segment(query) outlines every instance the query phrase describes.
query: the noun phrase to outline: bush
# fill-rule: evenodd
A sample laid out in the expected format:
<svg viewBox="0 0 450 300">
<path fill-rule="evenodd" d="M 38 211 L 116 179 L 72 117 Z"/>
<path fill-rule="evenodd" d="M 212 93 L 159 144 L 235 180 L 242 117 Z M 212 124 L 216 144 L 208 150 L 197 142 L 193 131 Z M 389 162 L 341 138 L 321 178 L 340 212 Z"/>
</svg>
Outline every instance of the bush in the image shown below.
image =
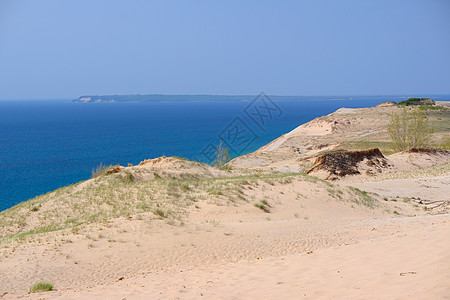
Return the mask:
<svg viewBox="0 0 450 300">
<path fill-rule="evenodd" d="M 30 292 L 33 293 L 44 292 L 48 291 L 52 291 L 53 289 L 53 284 L 46 282 L 39 282 L 31 287 Z"/>
<path fill-rule="evenodd" d="M 393 143 L 395 150 L 402 151 L 411 148 L 425 148 L 430 146 L 430 139 L 431 135 L 434 131 L 429 121 L 422 111 L 417 109 L 408 110 L 405 106 L 400 112 L 391 114 L 391 119 L 388 125 L 388 131 Z"/>
</svg>

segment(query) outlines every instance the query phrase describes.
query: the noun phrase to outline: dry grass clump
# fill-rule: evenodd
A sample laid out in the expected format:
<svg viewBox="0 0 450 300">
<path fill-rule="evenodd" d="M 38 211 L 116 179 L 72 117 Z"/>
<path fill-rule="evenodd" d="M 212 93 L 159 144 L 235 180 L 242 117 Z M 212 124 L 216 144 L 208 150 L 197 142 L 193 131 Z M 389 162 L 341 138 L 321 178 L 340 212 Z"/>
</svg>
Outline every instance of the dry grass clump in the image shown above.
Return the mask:
<svg viewBox="0 0 450 300">
<path fill-rule="evenodd" d="M 105 165 L 101 162 L 96 168 L 92 170 L 92 178 L 95 178 L 102 175 L 107 175 L 120 172 L 121 169 L 119 164 L 114 166 L 110 165 L 109 166 Z"/>
</svg>

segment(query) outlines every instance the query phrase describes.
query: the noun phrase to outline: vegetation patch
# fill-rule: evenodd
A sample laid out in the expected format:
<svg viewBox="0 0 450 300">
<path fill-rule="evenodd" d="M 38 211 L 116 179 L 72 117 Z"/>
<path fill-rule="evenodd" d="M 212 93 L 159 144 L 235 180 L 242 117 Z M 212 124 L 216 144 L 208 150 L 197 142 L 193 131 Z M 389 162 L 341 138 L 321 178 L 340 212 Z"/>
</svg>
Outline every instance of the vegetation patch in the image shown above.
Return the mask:
<svg viewBox="0 0 450 300">
<path fill-rule="evenodd" d="M 33 235 L 54 231 L 65 230 L 77 232 L 82 225 L 92 223 L 103 223 L 119 217 L 132 218 L 148 214 L 164 219 L 167 223 L 175 225 L 182 225 L 184 217 L 189 213 L 188 208 L 197 205 L 200 209 L 199 201 L 208 201 L 208 203 L 220 206 L 237 206 L 241 203 L 248 203 L 249 199 L 245 191 L 253 189 L 262 184 L 289 184 L 294 180 L 301 180 L 331 185 L 327 182 L 301 173 L 271 173 L 267 174 L 259 173 L 226 177 L 204 178 L 187 178 L 157 177 L 146 180 L 135 180 L 133 172 L 125 171 L 107 176 L 101 176 L 87 182 L 80 189 L 78 184 L 62 188 L 19 204 L 0 213 L 0 242 L 12 239 L 21 240 Z M 34 211 L 33 207 L 39 207 L 38 211 Z M 34 218 L 31 223 L 30 217 Z M 47 203 L 52 205 L 43 205 Z"/>
<path fill-rule="evenodd" d="M 327 188 L 328 195 L 333 198 L 340 200 L 342 200 L 343 196 L 343 191 L 340 189 L 331 188 Z"/>
<path fill-rule="evenodd" d="M 31 287 L 30 290 L 31 293 L 37 293 L 41 292 L 52 291 L 54 288 L 52 283 L 46 282 L 39 282 Z"/>
<path fill-rule="evenodd" d="M 348 187 L 348 188 L 354 196 L 349 199 L 353 202 L 359 205 L 367 206 L 368 207 L 374 209 L 378 204 L 377 200 L 367 194 L 367 192 L 354 187 Z"/>
<path fill-rule="evenodd" d="M 436 105 L 435 101 L 431 99 L 427 98 L 410 98 L 408 99 L 397 103 L 397 106 L 414 106 L 412 105 L 431 106 Z"/>
<path fill-rule="evenodd" d="M 57 231 L 62 229 L 62 227 L 54 226 L 46 226 L 40 228 L 23 232 L 15 236 L 16 238 L 21 239 L 25 238 L 27 236 L 32 235 L 45 233 L 50 232 Z"/>
<path fill-rule="evenodd" d="M 419 109 L 422 110 L 439 110 L 444 111 L 448 110 L 448 108 L 444 106 L 437 105 L 433 106 L 429 105 L 423 105 L 419 106 Z"/>
<path fill-rule="evenodd" d="M 444 150 L 450 150 L 450 137 L 449 137 L 442 139 L 441 143 L 437 146 L 441 149 Z"/>
<path fill-rule="evenodd" d="M 106 166 L 101 162 L 96 168 L 92 170 L 92 178 L 94 178 L 98 177 L 102 175 L 107 175 L 120 172 L 120 165 L 111 166 L 113 165 Z"/>
<path fill-rule="evenodd" d="M 169 215 L 170 214 L 162 209 L 158 208 L 154 210 L 153 213 L 158 216 L 164 219 L 168 217 Z"/>
<path fill-rule="evenodd" d="M 254 206 L 260 209 L 266 213 L 270 213 L 270 210 L 271 206 L 267 201 L 267 200 L 263 199 L 265 200 L 260 200 L 260 202 L 254 204 Z"/>
<path fill-rule="evenodd" d="M 182 157 L 176 156 L 172 156 L 172 158 L 177 159 L 183 161 L 191 161 L 189 159 Z"/>
</svg>

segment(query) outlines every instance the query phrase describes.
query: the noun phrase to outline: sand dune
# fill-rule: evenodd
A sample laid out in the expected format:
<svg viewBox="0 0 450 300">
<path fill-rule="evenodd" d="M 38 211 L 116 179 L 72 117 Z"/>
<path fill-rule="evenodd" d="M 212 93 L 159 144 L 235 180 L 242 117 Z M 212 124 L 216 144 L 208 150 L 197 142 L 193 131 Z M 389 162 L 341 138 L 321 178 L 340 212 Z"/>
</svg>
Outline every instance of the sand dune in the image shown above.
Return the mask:
<svg viewBox="0 0 450 300">
<path fill-rule="evenodd" d="M 311 253 L 303 253 L 216 265 L 210 265 L 199 268 L 146 274 L 129 279 L 125 279 L 104 287 L 97 287 L 81 291 L 52 292 L 45 294 L 45 299 L 192 299 L 381 299 L 448 299 L 450 292 L 448 284 L 450 277 L 450 256 L 449 252 L 450 220 L 446 217 L 433 217 L 399 220 L 396 229 L 405 229 L 401 231 L 393 229 L 390 235 L 370 239 L 357 243 L 347 244 L 316 250 Z M 32 299 L 42 299 L 43 294 L 24 297 Z M 376 231 L 379 225 L 374 225 Z"/>
<path fill-rule="evenodd" d="M 115 166 L 93 178 L 30 200 L 0 213 L 0 298 L 9 299 L 268 299 L 450 299 L 450 218 L 449 213 L 450 160 L 448 151 L 410 151 L 388 155 L 384 153 L 385 116 L 396 108 L 391 105 L 366 109 L 342 109 L 301 126 L 255 152 L 233 160 L 227 168 L 221 169 L 175 157 L 165 157 L 144 161 L 136 166 Z M 56 291 L 34 294 L 27 293 L 31 286 L 40 281 L 52 282 Z M 328 160 L 327 152 L 339 149 L 339 153 Z M 370 150 L 374 144 L 381 145 L 380 150 Z M 301 171 L 308 169 L 316 170 L 308 175 Z M 444 131 L 435 133 L 440 137 L 448 133 Z"/>
</svg>

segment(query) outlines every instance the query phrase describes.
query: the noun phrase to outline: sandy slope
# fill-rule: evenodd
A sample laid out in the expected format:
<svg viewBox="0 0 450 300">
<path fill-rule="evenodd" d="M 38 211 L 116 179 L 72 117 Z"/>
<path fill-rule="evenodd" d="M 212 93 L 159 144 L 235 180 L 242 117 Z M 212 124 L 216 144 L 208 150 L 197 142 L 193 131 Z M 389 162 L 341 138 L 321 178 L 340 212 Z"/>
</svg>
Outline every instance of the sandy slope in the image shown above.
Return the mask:
<svg viewBox="0 0 450 300">
<path fill-rule="evenodd" d="M 388 167 L 331 182 L 293 172 L 297 172 L 312 164 L 314 155 L 322 151 L 348 146 L 362 138 L 381 143 L 385 137 L 385 117 L 394 107 L 381 107 L 366 109 L 342 109 L 306 124 L 253 153 L 236 159 L 231 163 L 233 170 L 221 170 L 199 163 L 168 157 L 145 161 L 137 166 L 115 168 L 112 172 L 28 201 L 0 214 L 0 298 L 63 299 L 326 299 L 450 299 L 450 218 L 448 205 L 435 210 L 419 199 L 449 201 L 450 167 L 449 154 L 403 153 L 387 156 Z M 38 281 L 51 281 L 57 291 L 28 295 L 27 290 Z M 362 161 L 358 168 L 366 170 L 368 161 Z"/>
<path fill-rule="evenodd" d="M 285 183 L 275 182 L 259 182 L 244 189 L 244 197 L 255 200 L 237 205 L 218 205 L 207 200 L 198 201 L 183 225 L 173 224 L 164 219 L 155 219 L 151 213 L 142 214 L 140 218 L 117 218 L 107 222 L 89 224 L 85 226 L 42 234 L 27 236 L 24 240 L 16 239 L 4 243 L 0 258 L 2 272 L 9 273 L 0 283 L 0 291 L 18 292 L 28 289 L 35 281 L 48 280 L 55 283 L 59 289 L 80 288 L 93 285 L 110 283 L 123 276 L 129 277 L 144 272 L 198 267 L 210 264 L 223 263 L 304 252 L 363 239 L 374 234 L 365 222 L 378 222 L 377 218 L 392 219 L 394 209 L 405 215 L 424 214 L 423 210 L 406 203 L 382 202 L 372 199 L 366 204 L 361 204 L 365 197 L 344 186 L 332 185 L 320 181 L 310 182 L 310 177 L 301 177 Z M 270 213 L 266 213 L 252 204 L 263 198 L 270 204 Z M 375 233 L 384 234 L 383 230 Z"/>
<path fill-rule="evenodd" d="M 395 220 L 389 225 L 384 221 L 373 222 L 371 230 L 375 232 L 385 226 L 389 228 L 384 236 L 370 238 L 359 243 L 343 244 L 316 250 L 311 253 L 301 253 L 264 258 L 260 259 L 256 257 L 249 261 L 201 266 L 196 268 L 182 269 L 170 272 L 156 272 L 125 279 L 104 287 L 100 286 L 80 291 L 60 291 L 37 295 L 30 295 L 24 298 L 37 299 L 197 299 L 204 297 L 206 299 L 385 299 L 448 299 L 450 295 L 450 231 L 450 220 L 448 216 L 431 216 Z"/>
</svg>

